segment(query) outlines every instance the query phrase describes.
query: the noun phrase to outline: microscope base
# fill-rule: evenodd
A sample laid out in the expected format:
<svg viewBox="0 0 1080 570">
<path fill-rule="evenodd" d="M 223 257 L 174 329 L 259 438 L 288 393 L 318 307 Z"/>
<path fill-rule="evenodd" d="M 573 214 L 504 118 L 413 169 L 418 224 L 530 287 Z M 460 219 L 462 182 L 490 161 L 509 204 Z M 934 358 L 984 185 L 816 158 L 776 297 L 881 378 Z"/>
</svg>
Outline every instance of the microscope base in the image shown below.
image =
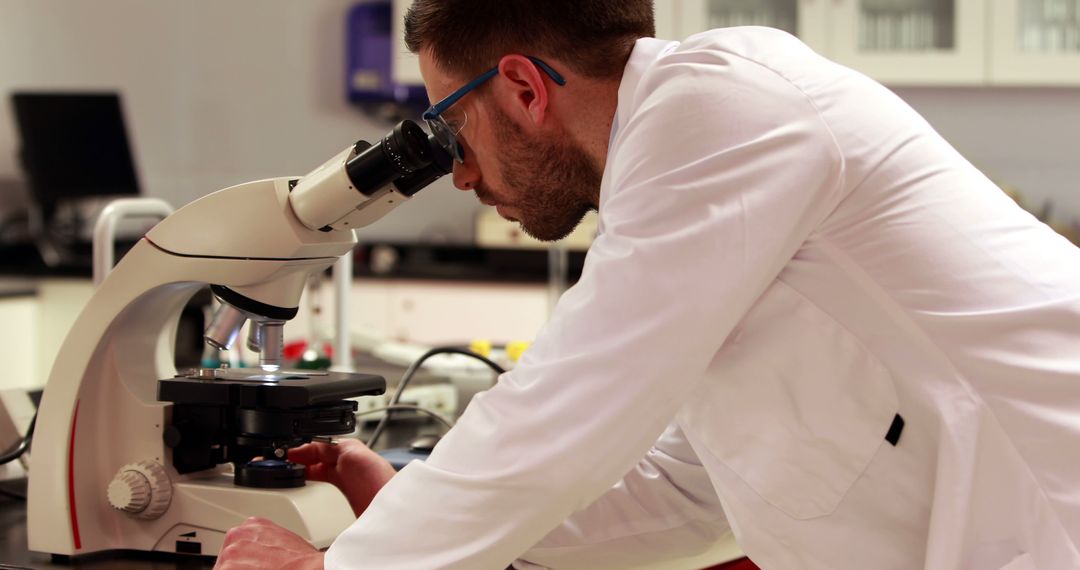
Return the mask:
<svg viewBox="0 0 1080 570">
<path fill-rule="evenodd" d="M 216 556 L 220 551 L 227 531 L 253 516 L 269 519 L 304 538 L 321 550 L 327 546 L 356 519 L 346 499 L 335 486 L 321 482 L 309 482 L 303 487 L 292 489 L 258 489 L 235 486 L 229 473 L 213 472 L 173 483 L 171 501 L 167 510 L 160 518 L 149 520 L 137 518 L 106 507 L 114 518 L 110 523 L 83 527 L 83 547 L 76 550 L 51 547 L 31 546 L 32 550 L 76 560 L 85 555 L 106 551 L 136 551 L 208 556 Z M 63 518 L 55 518 L 48 523 L 57 526 L 64 524 Z"/>
<path fill-rule="evenodd" d="M 252 516 L 266 518 L 300 535 L 318 548 L 325 548 L 354 521 L 355 517 L 347 501 L 337 488 L 327 483 L 310 482 L 303 487 L 292 489 L 259 489 L 234 486 L 231 475 L 215 474 L 207 477 L 176 483 L 170 508 L 164 519 L 173 519 L 149 550 L 182 554 L 215 555 L 219 552 L 227 531 Z M 135 545 L 123 545 L 118 548 L 130 549 Z"/>
</svg>

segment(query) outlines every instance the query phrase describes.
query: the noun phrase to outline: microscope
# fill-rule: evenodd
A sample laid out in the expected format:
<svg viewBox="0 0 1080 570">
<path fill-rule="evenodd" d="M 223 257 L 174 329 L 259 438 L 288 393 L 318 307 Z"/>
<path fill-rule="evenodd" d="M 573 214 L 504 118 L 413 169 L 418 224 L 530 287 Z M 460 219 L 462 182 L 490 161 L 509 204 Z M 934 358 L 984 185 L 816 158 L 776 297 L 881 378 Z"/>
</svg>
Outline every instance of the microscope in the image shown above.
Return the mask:
<svg viewBox="0 0 1080 570">
<path fill-rule="evenodd" d="M 414 122 L 403 120 L 376 145 L 360 140 L 305 176 L 260 180 L 229 187 L 192 202 L 160 222 L 137 243 L 103 281 L 67 335 L 52 370 L 39 409 L 29 481 L 28 525 L 30 549 L 63 557 L 108 550 L 126 550 L 216 555 L 228 530 L 253 515 L 271 519 L 323 548 L 355 519 L 345 498 L 330 484 L 304 481 L 305 467 L 287 461 L 287 449 L 323 437 L 353 432 L 357 397 L 383 393 L 385 380 L 369 374 L 282 370 L 283 325 L 295 315 L 308 275 L 323 272 L 356 245 L 354 230 L 380 218 L 452 168 L 452 159 L 445 149 Z M 174 347 L 179 314 L 189 299 L 207 284 L 221 303 L 205 333 L 206 342 L 222 350 L 233 346 L 244 323 L 249 323 L 248 346 L 259 351 L 259 367 L 175 370 Z"/>
</svg>

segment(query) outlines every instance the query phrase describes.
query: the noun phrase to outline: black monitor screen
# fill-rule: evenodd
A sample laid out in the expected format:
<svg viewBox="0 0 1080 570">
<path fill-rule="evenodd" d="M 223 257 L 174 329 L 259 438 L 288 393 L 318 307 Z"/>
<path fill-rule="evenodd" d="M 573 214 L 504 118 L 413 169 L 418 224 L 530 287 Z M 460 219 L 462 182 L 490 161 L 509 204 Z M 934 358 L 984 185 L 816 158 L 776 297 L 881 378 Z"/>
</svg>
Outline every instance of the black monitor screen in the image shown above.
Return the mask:
<svg viewBox="0 0 1080 570">
<path fill-rule="evenodd" d="M 60 199 L 123 194 L 137 194 L 139 190 L 119 97 L 114 93 L 22 93 L 13 93 L 12 99 L 21 145 L 21 158 L 35 202 L 52 205 Z"/>
</svg>

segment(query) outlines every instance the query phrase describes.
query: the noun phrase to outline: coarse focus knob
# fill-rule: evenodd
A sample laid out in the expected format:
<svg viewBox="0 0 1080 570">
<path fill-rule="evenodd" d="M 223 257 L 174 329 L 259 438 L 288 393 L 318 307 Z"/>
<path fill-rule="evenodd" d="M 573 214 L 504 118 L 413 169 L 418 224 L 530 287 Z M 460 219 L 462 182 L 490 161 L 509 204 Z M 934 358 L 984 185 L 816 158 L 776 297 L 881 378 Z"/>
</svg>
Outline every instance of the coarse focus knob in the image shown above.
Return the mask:
<svg viewBox="0 0 1080 570">
<path fill-rule="evenodd" d="M 143 461 L 126 465 L 121 468 L 110 483 L 107 492 L 109 503 L 115 508 L 138 518 L 153 519 L 160 517 L 167 509 L 171 501 L 172 487 L 167 474 L 159 463 L 152 461 Z"/>
</svg>

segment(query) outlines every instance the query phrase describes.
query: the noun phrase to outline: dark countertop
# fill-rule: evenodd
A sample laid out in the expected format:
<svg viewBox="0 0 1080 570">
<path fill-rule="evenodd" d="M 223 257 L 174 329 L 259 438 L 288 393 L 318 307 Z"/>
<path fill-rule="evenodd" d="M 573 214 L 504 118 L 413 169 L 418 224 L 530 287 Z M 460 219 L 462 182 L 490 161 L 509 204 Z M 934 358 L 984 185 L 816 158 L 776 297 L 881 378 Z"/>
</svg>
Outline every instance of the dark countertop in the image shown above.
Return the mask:
<svg viewBox="0 0 1080 570">
<path fill-rule="evenodd" d="M 518 249 L 484 248 L 468 245 L 405 243 L 361 243 L 354 250 L 354 276 L 370 279 L 410 279 L 512 283 L 546 283 L 548 279 L 548 252 L 544 249 Z M 53 268 L 45 264 L 33 243 L 0 244 L 0 276 L 32 278 L 49 277 L 92 277 L 91 245 L 87 243 L 71 245 L 69 258 Z M 569 251 L 568 256 L 568 281 L 573 284 L 580 276 L 585 256 L 584 251 Z M 117 244 L 116 259 L 120 258 L 135 242 Z"/>
<path fill-rule="evenodd" d="M 546 283 L 548 279 L 548 264 L 549 254 L 546 249 L 483 248 L 469 245 L 399 243 L 361 243 L 354 250 L 354 276 L 378 279 L 422 279 L 513 283 Z M 569 251 L 567 257 L 568 265 L 567 276 L 570 283 L 576 282 L 580 277 L 585 257 L 585 251 Z"/>
<path fill-rule="evenodd" d="M 90 570 L 199 570 L 213 568 L 214 557 L 179 557 L 172 555 L 120 551 L 89 555 L 66 560 L 53 560 L 50 555 L 27 551 L 26 502 L 0 493 L 0 570 L 22 569 L 49 570 L 85 569 Z M 0 489 L 25 495 L 25 480 L 0 483 Z"/>
<path fill-rule="evenodd" d="M 40 277 L 92 277 L 92 260 L 90 244 L 78 244 L 71 249 L 71 253 L 66 260 L 54 267 L 50 267 L 43 259 L 37 248 L 32 243 L 0 244 L 0 276 L 16 276 L 29 278 Z M 123 251 L 125 252 L 134 244 L 129 244 Z"/>
<path fill-rule="evenodd" d="M 50 265 L 46 263 L 38 247 L 32 242 L 0 243 L 0 276 L 19 276 L 29 278 L 52 277 L 92 277 L 93 256 L 91 243 L 80 241 L 67 244 L 56 250 L 61 259 L 57 265 Z M 117 261 L 138 242 L 134 237 L 116 241 L 114 249 L 114 257 Z"/>
<path fill-rule="evenodd" d="M 8 278 L 0 277 L 0 300 L 11 298 L 30 296 L 36 295 L 37 291 L 37 286 L 32 280 L 20 278 Z"/>
</svg>

